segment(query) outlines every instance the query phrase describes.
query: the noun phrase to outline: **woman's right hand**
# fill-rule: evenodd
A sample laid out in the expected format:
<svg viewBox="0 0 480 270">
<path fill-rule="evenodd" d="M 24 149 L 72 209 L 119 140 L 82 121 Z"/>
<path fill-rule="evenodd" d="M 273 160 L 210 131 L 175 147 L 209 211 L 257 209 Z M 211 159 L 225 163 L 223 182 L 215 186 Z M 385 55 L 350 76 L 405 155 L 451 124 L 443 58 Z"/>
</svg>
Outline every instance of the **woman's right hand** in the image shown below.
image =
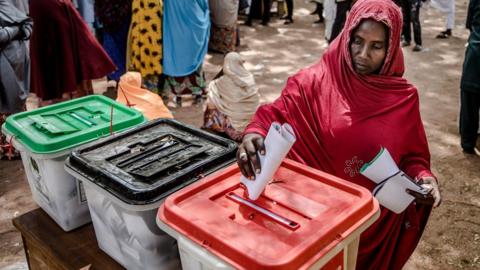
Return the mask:
<svg viewBox="0 0 480 270">
<path fill-rule="evenodd" d="M 260 160 L 257 151 L 262 155 L 265 155 L 264 137 L 257 133 L 249 133 L 244 136 L 241 144 L 239 145 L 237 153 L 237 162 L 242 174 L 247 178 L 251 180 L 255 180 L 255 174 L 260 174 L 261 170 Z"/>
</svg>

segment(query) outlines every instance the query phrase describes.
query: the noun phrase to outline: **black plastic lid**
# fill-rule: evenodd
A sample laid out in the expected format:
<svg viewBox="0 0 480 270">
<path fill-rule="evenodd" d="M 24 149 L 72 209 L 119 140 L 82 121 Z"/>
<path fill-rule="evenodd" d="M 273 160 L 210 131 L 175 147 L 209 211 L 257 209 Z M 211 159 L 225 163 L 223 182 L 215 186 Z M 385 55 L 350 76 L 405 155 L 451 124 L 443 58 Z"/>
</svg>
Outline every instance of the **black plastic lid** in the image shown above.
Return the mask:
<svg viewBox="0 0 480 270">
<path fill-rule="evenodd" d="M 102 139 L 86 145 L 72 152 L 66 166 L 80 174 L 93 183 L 101 187 L 126 203 L 134 205 L 141 205 L 153 203 L 162 199 L 174 192 L 196 181 L 204 176 L 228 165 L 234 161 L 237 146 L 235 142 L 186 125 L 174 120 L 166 119 L 159 119 L 136 127 L 110 137 Z"/>
</svg>

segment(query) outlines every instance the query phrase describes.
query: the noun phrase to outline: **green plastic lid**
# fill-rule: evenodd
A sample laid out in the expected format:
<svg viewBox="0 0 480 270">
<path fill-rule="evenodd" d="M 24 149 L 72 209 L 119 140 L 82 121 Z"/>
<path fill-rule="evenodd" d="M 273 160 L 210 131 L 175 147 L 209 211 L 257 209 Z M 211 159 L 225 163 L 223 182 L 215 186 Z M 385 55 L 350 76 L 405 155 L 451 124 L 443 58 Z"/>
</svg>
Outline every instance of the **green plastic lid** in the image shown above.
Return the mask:
<svg viewBox="0 0 480 270">
<path fill-rule="evenodd" d="M 32 152 L 42 154 L 48 154 L 72 148 L 85 143 L 110 134 L 110 126 L 112 126 L 112 131 L 119 131 L 136 125 L 145 122 L 143 115 L 138 111 L 123 105 L 109 98 L 99 95 L 88 96 L 44 107 L 34 110 L 13 115 L 7 118 L 3 128 L 11 135 L 15 135 L 14 139 L 20 143 Z M 111 122 L 112 108 L 113 106 L 113 120 Z"/>
</svg>

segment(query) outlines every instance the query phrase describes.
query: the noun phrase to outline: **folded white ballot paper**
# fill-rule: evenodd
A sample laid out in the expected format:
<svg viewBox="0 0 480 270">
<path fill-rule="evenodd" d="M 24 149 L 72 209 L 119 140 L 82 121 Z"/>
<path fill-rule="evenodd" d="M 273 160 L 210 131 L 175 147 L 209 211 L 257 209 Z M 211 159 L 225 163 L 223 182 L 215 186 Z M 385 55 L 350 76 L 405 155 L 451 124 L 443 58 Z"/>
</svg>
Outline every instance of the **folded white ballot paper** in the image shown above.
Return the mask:
<svg viewBox="0 0 480 270">
<path fill-rule="evenodd" d="M 256 174 L 255 180 L 249 180 L 242 175 L 240 180 L 247 188 L 249 199 L 256 201 L 265 188 L 268 182 L 272 180 L 274 174 L 296 140 L 292 127 L 286 123 L 282 125 L 276 122 L 273 122 L 264 141 L 265 149 L 265 155 L 258 154 L 260 160 L 261 170 L 260 174 Z"/>
<path fill-rule="evenodd" d="M 382 147 L 380 151 L 374 159 L 368 163 L 364 164 L 359 172 L 377 184 L 377 185 L 372 192 L 381 205 L 398 214 L 404 211 L 414 199 L 414 197 L 407 193 L 405 189 L 408 189 L 425 194 L 429 192 L 429 190 L 422 187 L 400 170 L 391 156 L 387 149 Z"/>
</svg>

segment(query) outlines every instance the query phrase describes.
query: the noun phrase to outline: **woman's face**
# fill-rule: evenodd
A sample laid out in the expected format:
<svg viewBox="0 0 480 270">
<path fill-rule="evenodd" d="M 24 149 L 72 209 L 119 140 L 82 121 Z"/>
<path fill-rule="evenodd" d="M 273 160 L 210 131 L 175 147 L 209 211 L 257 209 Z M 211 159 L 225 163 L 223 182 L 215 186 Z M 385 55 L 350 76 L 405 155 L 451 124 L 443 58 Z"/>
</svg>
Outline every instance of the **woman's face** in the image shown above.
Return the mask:
<svg viewBox="0 0 480 270">
<path fill-rule="evenodd" d="M 387 38 L 387 31 L 385 25 L 376 21 L 368 19 L 361 22 L 359 26 L 353 31 L 350 46 L 350 52 L 354 68 L 357 73 L 364 75 L 378 73 L 382 67 L 386 54 L 388 45 Z"/>
</svg>

